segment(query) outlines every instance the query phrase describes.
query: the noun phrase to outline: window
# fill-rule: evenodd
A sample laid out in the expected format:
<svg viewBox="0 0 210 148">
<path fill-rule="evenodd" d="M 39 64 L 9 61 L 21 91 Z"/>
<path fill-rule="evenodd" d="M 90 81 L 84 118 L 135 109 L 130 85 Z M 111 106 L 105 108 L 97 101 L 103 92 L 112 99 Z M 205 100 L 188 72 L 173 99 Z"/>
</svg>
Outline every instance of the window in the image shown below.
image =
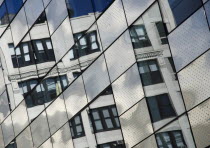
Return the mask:
<svg viewBox="0 0 210 148">
<path fill-rule="evenodd" d="M 158 146 L 158 148 L 183 148 L 187 147 L 186 145 L 181 131 L 171 131 L 167 132 L 164 132 L 156 134 L 156 138 Z"/>
<path fill-rule="evenodd" d="M 30 65 L 37 63 L 40 63 L 50 61 L 55 61 L 54 53 L 50 39 L 40 39 L 42 40 L 37 40 L 33 41 L 32 40 L 33 44 L 32 46 L 31 42 L 24 42 L 14 49 L 14 44 L 8 44 L 9 48 L 9 52 L 10 52 L 14 68 L 27 66 Z M 35 47 L 35 51 L 34 49 Z"/>
<path fill-rule="evenodd" d="M 165 24 L 164 23 L 160 21 L 161 22 L 156 22 L 156 26 L 160 37 L 161 43 L 162 44 L 168 44 L 168 41 L 166 35 L 166 30 L 165 32 L 166 28 L 165 30 L 166 27 L 164 26 Z"/>
<path fill-rule="evenodd" d="M 31 107 L 44 104 L 45 103 L 49 102 L 56 98 L 68 84 L 68 81 L 66 75 L 62 75 L 64 76 L 50 78 L 44 79 L 38 86 L 37 83 L 38 83 L 38 79 L 35 79 L 26 81 L 19 83 L 19 87 L 22 92 L 23 96 L 26 97 L 26 101 L 27 107 Z M 26 94 L 33 89 L 33 88 L 37 85 L 37 86 L 30 94 Z M 61 82 L 60 80 L 61 78 Z"/>
<path fill-rule="evenodd" d="M 116 108 L 115 106 L 108 106 L 110 107 L 105 107 L 96 109 L 92 109 L 91 112 L 91 116 L 93 121 L 93 125 L 95 132 L 100 132 L 109 130 L 118 129 L 120 127 L 119 120 Z"/>
<path fill-rule="evenodd" d="M 173 108 L 169 98 L 168 94 L 164 94 L 160 95 L 151 97 L 148 97 L 147 100 L 150 112 L 152 117 L 151 116 L 152 122 L 156 122 L 161 120 L 164 119 L 171 117 L 176 116 L 176 114 Z"/>
<path fill-rule="evenodd" d="M 16 142 L 13 140 L 10 144 L 5 147 L 6 148 L 17 148 Z"/>
<path fill-rule="evenodd" d="M 36 21 L 35 24 L 40 24 L 46 22 L 46 15 L 44 11 Z"/>
<path fill-rule="evenodd" d="M 168 57 L 169 62 L 172 68 L 175 78 L 175 80 L 179 79 L 177 78 L 175 66 L 173 61 L 172 57 Z"/>
<path fill-rule="evenodd" d="M 156 60 L 150 60 L 146 61 L 142 61 L 138 63 L 139 71 L 140 71 L 140 75 L 142 79 L 142 83 L 144 87 L 145 86 L 156 84 L 164 82 L 163 81 L 160 70 L 158 64 Z"/>
<path fill-rule="evenodd" d="M 84 136 L 85 136 L 84 128 L 83 125 L 81 115 L 77 115 L 77 116 L 72 119 L 71 118 L 69 125 L 70 123 L 70 128 L 73 140 L 74 138 L 78 138 Z"/>
<path fill-rule="evenodd" d="M 133 25 L 130 29 L 130 33 L 131 39 L 133 46 L 134 49 L 146 47 L 151 46 L 150 40 L 149 39 L 144 25 Z"/>
<path fill-rule="evenodd" d="M 101 144 L 96 147 L 98 148 L 125 148 L 125 146 L 123 142 L 124 141 L 119 141 L 115 142 L 112 142 L 104 144 Z"/>
<path fill-rule="evenodd" d="M 72 60 L 78 58 L 78 56 L 81 57 L 95 52 L 100 51 L 100 49 L 99 44 L 97 38 L 97 32 L 95 31 L 91 31 L 93 32 L 87 32 L 85 36 L 81 38 L 81 36 L 85 33 L 83 32 L 75 34 L 74 33 L 74 37 L 76 44 L 70 53 L 70 59 Z"/>
</svg>

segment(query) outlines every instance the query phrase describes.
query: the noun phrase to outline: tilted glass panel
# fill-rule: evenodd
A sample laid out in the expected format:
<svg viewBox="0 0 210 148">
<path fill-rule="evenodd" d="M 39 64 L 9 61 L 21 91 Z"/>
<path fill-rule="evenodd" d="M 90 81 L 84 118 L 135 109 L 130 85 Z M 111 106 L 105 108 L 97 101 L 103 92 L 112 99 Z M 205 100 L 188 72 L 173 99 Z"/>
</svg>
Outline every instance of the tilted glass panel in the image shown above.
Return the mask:
<svg viewBox="0 0 210 148">
<path fill-rule="evenodd" d="M 101 1 L 96 0 L 92 0 L 93 9 L 95 13 L 96 17 L 97 17 L 106 10 L 107 7 L 111 5 L 114 0 L 99 0 Z"/>
<path fill-rule="evenodd" d="M 52 141 L 51 143 L 52 139 L 50 138 L 42 144 L 39 148 L 53 148 L 52 145 Z"/>
<path fill-rule="evenodd" d="M 154 135 L 146 139 L 134 147 L 135 148 L 158 148 L 156 143 L 155 136 Z"/>
<path fill-rule="evenodd" d="M 0 124 L 6 116 L 10 113 L 10 108 L 8 100 L 7 90 L 4 90 L 2 94 L 0 94 Z M 3 81 L 2 79 L 1 83 Z"/>
<path fill-rule="evenodd" d="M 206 14 L 208 21 L 208 22 L 210 22 L 210 2 L 209 0 L 204 6 L 205 8 Z M 210 23 L 209 24 L 209 28 L 210 27 Z"/>
<path fill-rule="evenodd" d="M 115 99 L 117 107 L 118 112 L 120 115 L 125 111 L 131 107 L 133 105 L 144 97 L 144 94 L 141 82 L 138 71 L 137 66 L 137 64 L 134 64 L 132 67 L 121 76 L 112 84 L 113 92 Z"/>
<path fill-rule="evenodd" d="M 9 144 L 14 138 L 15 136 L 14 132 L 13 125 L 11 117 L 11 115 L 9 115 L 4 121 L 1 125 L 2 125 L 2 129 L 4 140 L 4 144 L 5 146 Z"/>
<path fill-rule="evenodd" d="M 31 132 L 30 127 L 26 127 L 28 128 L 24 129 L 24 131 L 19 135 L 18 136 L 16 139 L 17 148 L 33 148 L 33 145 Z"/>
<path fill-rule="evenodd" d="M 4 141 L 3 137 L 2 128 L 0 124 L 0 148 L 4 148 Z"/>
</svg>

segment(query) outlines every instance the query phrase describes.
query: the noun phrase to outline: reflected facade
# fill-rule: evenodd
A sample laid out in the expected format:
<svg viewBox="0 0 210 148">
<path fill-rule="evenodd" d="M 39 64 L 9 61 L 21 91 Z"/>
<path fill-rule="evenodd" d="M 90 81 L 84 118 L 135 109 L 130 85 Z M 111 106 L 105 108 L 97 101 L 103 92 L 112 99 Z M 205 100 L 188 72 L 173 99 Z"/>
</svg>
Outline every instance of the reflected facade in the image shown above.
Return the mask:
<svg viewBox="0 0 210 148">
<path fill-rule="evenodd" d="M 0 0 L 0 7 L 0 144 L 0 148 L 141 148 L 206 148 L 210 146 L 209 135 L 210 131 L 209 112 L 210 48 L 210 0 L 85 0 L 27 0 Z"/>
</svg>

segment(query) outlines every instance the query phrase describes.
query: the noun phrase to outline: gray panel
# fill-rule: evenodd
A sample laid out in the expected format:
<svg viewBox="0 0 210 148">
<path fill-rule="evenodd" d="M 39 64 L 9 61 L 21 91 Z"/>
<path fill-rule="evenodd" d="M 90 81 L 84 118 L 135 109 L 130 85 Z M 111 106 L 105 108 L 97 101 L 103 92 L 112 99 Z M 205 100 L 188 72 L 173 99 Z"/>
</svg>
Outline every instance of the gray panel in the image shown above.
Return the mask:
<svg viewBox="0 0 210 148">
<path fill-rule="evenodd" d="M 135 148 L 157 148 L 157 146 L 156 141 L 154 136 L 152 136 L 148 138 L 143 141 L 139 144 L 134 147 Z"/>
<path fill-rule="evenodd" d="M 46 139 L 50 137 L 50 134 L 46 115 L 45 111 L 37 117 L 32 123 L 30 126 L 31 126 L 32 136 L 35 148 L 36 147 L 37 147 L 43 143 Z"/>
<path fill-rule="evenodd" d="M 121 116 L 120 115 L 121 126 L 125 142 L 128 148 L 133 146 L 145 138 L 149 135 L 152 134 L 153 131 L 147 106 L 145 99 L 144 99 L 141 101 Z"/>
<path fill-rule="evenodd" d="M 187 110 L 188 110 L 195 106 L 206 99 L 210 97 L 210 90 L 209 92 L 210 84 L 209 82 L 210 78 L 210 64 L 209 66 L 210 60 L 210 51 L 209 51 L 197 59 L 195 61 L 180 72 L 178 74 L 179 79 L 182 92 L 186 106 Z"/>
<path fill-rule="evenodd" d="M 24 8 L 23 6 L 12 22 L 10 26 L 11 26 L 11 29 L 13 37 L 14 42 L 14 46 L 17 46 L 18 43 L 19 45 L 19 43 L 27 32 L 28 30 L 27 22 L 25 13 Z"/>
<path fill-rule="evenodd" d="M 69 126 L 69 123 L 66 123 L 63 127 L 56 132 L 52 137 L 53 144 L 53 148 L 73 148 L 73 143 Z"/>
<path fill-rule="evenodd" d="M 46 14 L 48 22 L 50 34 L 52 34 L 62 22 L 67 16 L 68 15 L 66 5 L 65 0 L 52 0 L 48 6 L 45 11 L 46 11 Z"/>
<path fill-rule="evenodd" d="M 27 1 L 24 6 L 25 8 L 26 15 L 29 28 L 32 27 L 32 26 L 37 19 L 41 14 L 43 12 L 44 8 L 42 0 L 27 0 Z"/>
<path fill-rule="evenodd" d="M 84 86 L 81 75 L 80 77 L 76 79 L 78 80 L 76 80 L 65 90 L 63 94 L 64 96 L 66 106 L 69 119 L 71 118 L 87 104 L 87 100 L 85 92 Z"/>
<path fill-rule="evenodd" d="M 125 30 L 127 26 L 125 16 L 123 9 L 122 3 L 121 0 L 115 0 L 115 1 L 105 12 L 100 18 L 97 22 L 98 25 L 101 38 L 103 47 L 106 48 Z"/>
<path fill-rule="evenodd" d="M 12 115 L 12 119 L 14 128 L 15 136 L 16 136 L 27 126 L 29 122 L 28 121 L 28 116 L 26 106 L 25 101 L 24 99 L 14 111 L 13 110 L 11 117 Z"/>
<path fill-rule="evenodd" d="M 105 56 L 109 72 L 110 76 L 111 82 L 113 81 L 121 74 L 132 65 L 136 61 L 135 58 L 133 49 L 130 37 L 128 31 L 127 31 L 110 47 L 109 48 L 105 53 Z"/>
<path fill-rule="evenodd" d="M 30 127 L 28 127 L 19 135 L 18 136 L 16 139 L 17 148 L 33 148 L 32 136 L 31 135 Z"/>
<path fill-rule="evenodd" d="M 205 7 L 206 14 L 209 24 L 209 28 L 210 26 L 210 1 L 209 1 L 205 4 L 204 8 Z"/>
<path fill-rule="evenodd" d="M 178 71 L 189 63 L 197 57 L 208 49 L 209 49 L 210 45 L 210 34 L 208 26 L 203 8 L 201 8 L 194 14 L 189 18 L 180 26 L 173 32 L 169 35 L 169 41 L 171 48 L 172 54 L 174 59 L 176 70 Z"/>
<path fill-rule="evenodd" d="M 210 99 L 207 99 L 209 100 L 205 102 L 195 108 L 189 112 L 189 118 L 192 128 L 193 133 L 197 147 L 202 148 L 206 147 L 210 145 L 210 119 L 209 121 L 210 114 L 209 116 L 210 110 Z"/>
<path fill-rule="evenodd" d="M 47 141 L 42 144 L 39 148 L 53 148 L 52 145 L 51 139 L 50 137 Z"/>
<path fill-rule="evenodd" d="M 0 124 L 0 148 L 4 148 L 4 142 L 3 137 L 2 128 Z"/>
<path fill-rule="evenodd" d="M 137 66 L 137 64 L 135 64 L 127 71 L 121 76 L 112 84 L 113 92 L 115 99 L 116 104 L 119 115 L 121 114 L 132 106 L 137 102 L 144 97 L 144 94 L 140 78 Z"/>
<path fill-rule="evenodd" d="M 52 40 L 54 50 L 56 61 L 59 61 L 64 55 L 72 46 L 74 43 L 73 35 L 72 32 L 68 16 L 64 21 L 54 33 L 51 38 Z"/>
<path fill-rule="evenodd" d="M 51 134 L 52 134 L 60 128 L 68 119 L 67 120 L 67 115 L 65 106 L 64 101 L 62 97 L 62 95 L 60 96 L 51 104 L 50 105 L 46 110 L 49 124 Z"/>
<path fill-rule="evenodd" d="M 89 101 L 90 101 L 95 97 L 104 89 L 108 86 L 110 82 L 109 81 L 108 74 L 104 58 L 104 56 L 103 54 L 83 73 L 83 75 L 85 86 L 86 91 Z"/>
<path fill-rule="evenodd" d="M 11 115 L 7 117 L 2 124 L 2 129 L 4 140 L 4 144 L 7 145 L 13 140 L 15 135 L 14 136 L 13 124 L 11 119 Z"/>
<path fill-rule="evenodd" d="M 1 94 L 0 95 L 0 124 L 6 116 L 9 115 L 10 111 L 8 100 L 8 98 L 6 90 Z"/>
<path fill-rule="evenodd" d="M 128 22 L 129 25 L 133 23 L 133 21 L 137 19 L 150 5 L 155 1 L 153 0 L 122 0 L 124 5 L 126 15 Z"/>
</svg>

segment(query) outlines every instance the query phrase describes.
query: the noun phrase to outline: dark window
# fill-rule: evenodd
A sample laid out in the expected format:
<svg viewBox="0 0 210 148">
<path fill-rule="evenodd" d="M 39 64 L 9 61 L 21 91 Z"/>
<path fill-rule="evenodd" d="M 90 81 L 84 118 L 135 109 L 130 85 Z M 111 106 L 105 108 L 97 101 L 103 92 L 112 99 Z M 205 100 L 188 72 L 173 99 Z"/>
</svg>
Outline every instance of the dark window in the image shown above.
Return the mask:
<svg viewBox="0 0 210 148">
<path fill-rule="evenodd" d="M 142 81 L 143 86 L 153 85 L 154 84 L 162 83 L 163 81 L 160 70 L 158 64 L 156 60 L 149 60 L 147 61 L 142 61 L 138 63 L 138 67 L 139 67 L 140 74 Z"/>
<path fill-rule="evenodd" d="M 46 15 L 44 11 L 36 21 L 35 24 L 40 24 L 46 22 Z"/>
<path fill-rule="evenodd" d="M 171 66 L 176 80 L 178 79 L 176 73 L 176 71 L 174 63 L 172 57 L 168 57 L 169 62 Z"/>
<path fill-rule="evenodd" d="M 93 32 L 87 32 L 85 36 L 81 38 L 81 36 L 85 33 L 83 32 L 75 34 L 74 33 L 74 37 L 76 44 L 73 48 L 71 52 L 70 50 L 70 59 L 74 59 L 78 58 L 78 56 L 80 57 L 96 52 L 100 51 L 100 49 L 97 37 L 97 32 L 95 31 L 91 31 Z"/>
<path fill-rule="evenodd" d="M 119 120 L 116 108 L 114 107 L 116 106 L 108 106 L 110 107 L 106 107 L 94 109 L 91 110 L 91 116 L 93 121 L 93 125 L 95 132 L 100 132 L 109 130 L 118 129 L 120 127 Z"/>
<path fill-rule="evenodd" d="M 38 83 L 38 79 L 35 79 L 26 81 L 19 83 L 19 87 L 26 101 L 27 107 L 32 107 L 37 105 L 41 105 L 50 101 L 54 100 L 62 91 L 68 84 L 68 81 L 66 76 L 65 75 L 63 76 L 50 78 L 44 79 L 38 86 L 37 83 Z M 32 90 L 32 89 L 37 85 L 37 86 L 29 95 L 28 92 Z M 60 80 L 61 78 L 61 82 Z"/>
<path fill-rule="evenodd" d="M 144 25 L 133 25 L 130 29 L 130 33 L 131 39 L 133 46 L 134 49 L 146 47 L 151 46 L 150 40 L 149 39 Z"/>
<path fill-rule="evenodd" d="M 151 97 L 148 97 L 147 100 L 150 112 L 152 117 L 150 118 L 152 118 L 152 122 L 156 122 L 161 120 L 164 119 L 171 117 L 176 116 L 176 114 L 173 108 L 169 98 L 168 94 L 164 94 L 160 95 Z"/>
<path fill-rule="evenodd" d="M 115 142 L 112 142 L 98 145 L 97 148 L 125 148 L 125 146 L 123 142 L 124 141 L 119 141 Z"/>
<path fill-rule="evenodd" d="M 84 136 L 85 136 L 84 128 L 83 125 L 81 115 L 77 115 L 77 116 L 72 119 L 71 118 L 69 125 L 70 123 L 70 128 L 72 136 L 72 138 L 78 138 Z"/>
<path fill-rule="evenodd" d="M 14 141 L 13 140 L 10 144 L 5 147 L 6 148 L 17 148 L 16 142 Z"/>
<path fill-rule="evenodd" d="M 101 96 L 106 95 L 108 95 L 113 94 L 112 89 L 112 87 L 110 86 L 104 90 L 101 95 Z"/>
<path fill-rule="evenodd" d="M 164 132 L 156 134 L 156 138 L 158 146 L 158 148 L 183 148 L 187 147 L 186 145 L 181 131 L 171 131 L 167 132 Z"/>
<path fill-rule="evenodd" d="M 50 39 L 40 39 L 42 40 L 38 40 L 32 41 L 34 45 L 31 45 L 31 42 L 24 42 L 14 49 L 14 44 L 8 44 L 11 55 L 12 60 L 14 68 L 27 66 L 30 65 L 37 63 L 39 63 L 51 61 L 55 61 L 54 53 Z"/>
<path fill-rule="evenodd" d="M 166 32 L 165 29 L 166 31 L 165 27 L 166 28 L 164 23 L 160 21 L 161 22 L 156 22 L 156 26 L 160 37 L 161 43 L 162 44 L 168 44 L 168 41 L 166 36 Z"/>
<path fill-rule="evenodd" d="M 76 78 L 80 76 L 81 74 L 81 72 L 74 72 L 72 73 L 74 78 Z"/>
</svg>

